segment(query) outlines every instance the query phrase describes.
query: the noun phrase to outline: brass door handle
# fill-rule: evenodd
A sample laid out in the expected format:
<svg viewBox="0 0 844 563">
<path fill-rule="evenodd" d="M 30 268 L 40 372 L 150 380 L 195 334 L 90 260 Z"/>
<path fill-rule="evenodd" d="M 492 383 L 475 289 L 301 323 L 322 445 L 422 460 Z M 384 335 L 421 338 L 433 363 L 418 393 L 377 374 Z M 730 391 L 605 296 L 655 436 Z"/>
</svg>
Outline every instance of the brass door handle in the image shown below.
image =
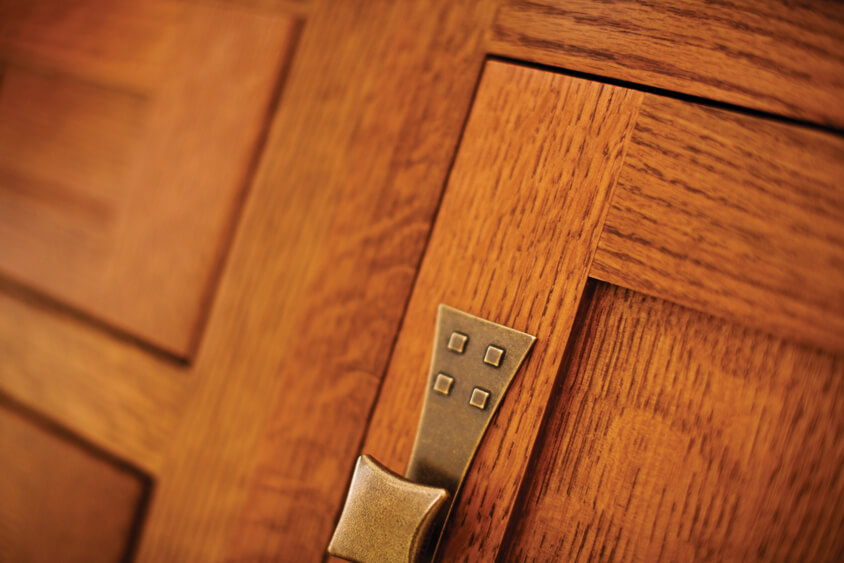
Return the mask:
<svg viewBox="0 0 844 563">
<path fill-rule="evenodd" d="M 491 419 L 515 375 L 536 339 L 532 336 L 465 313 L 445 305 L 439 305 L 434 349 L 423 410 L 406 477 L 395 474 L 367 455 L 358 457 L 344 507 L 328 548 L 329 554 L 360 563 L 394 561 L 429 561 L 433 559 L 444 526 L 465 475 Z"/>
</svg>

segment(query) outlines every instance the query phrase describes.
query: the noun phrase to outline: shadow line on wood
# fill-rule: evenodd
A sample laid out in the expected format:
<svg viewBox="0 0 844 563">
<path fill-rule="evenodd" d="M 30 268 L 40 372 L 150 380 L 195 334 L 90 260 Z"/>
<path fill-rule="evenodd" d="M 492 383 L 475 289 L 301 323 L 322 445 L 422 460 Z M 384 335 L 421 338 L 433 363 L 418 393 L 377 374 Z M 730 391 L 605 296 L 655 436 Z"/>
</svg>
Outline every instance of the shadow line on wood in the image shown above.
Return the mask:
<svg viewBox="0 0 844 563">
<path fill-rule="evenodd" d="M 834 134 L 840 136 L 844 136 L 844 129 L 811 121 L 788 116 L 705 97 L 649 85 L 566 68 L 528 61 L 521 59 L 491 54 L 486 60 L 508 63 L 553 73 L 643 92 L 680 101 L 724 110 L 749 116 Z"/>
<path fill-rule="evenodd" d="M 189 359 L 159 347 L 139 336 L 115 326 L 109 322 L 37 289 L 31 287 L 22 282 L 0 275 L 0 293 L 4 294 L 28 305 L 61 318 L 68 319 L 94 329 L 104 337 L 113 338 L 134 347 L 154 357 L 172 364 L 180 368 L 187 368 L 190 364 Z"/>
</svg>

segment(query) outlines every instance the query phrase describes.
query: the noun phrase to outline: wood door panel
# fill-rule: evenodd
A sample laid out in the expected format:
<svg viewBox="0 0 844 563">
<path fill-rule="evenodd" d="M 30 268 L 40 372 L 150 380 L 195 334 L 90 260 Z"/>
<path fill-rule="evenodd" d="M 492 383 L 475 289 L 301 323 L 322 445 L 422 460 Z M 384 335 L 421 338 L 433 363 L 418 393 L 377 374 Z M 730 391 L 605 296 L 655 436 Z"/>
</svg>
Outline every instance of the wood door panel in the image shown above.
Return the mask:
<svg viewBox="0 0 844 563">
<path fill-rule="evenodd" d="M 844 191 L 840 190 L 844 172 L 844 140 L 840 136 L 653 95 L 645 96 L 592 269 L 592 276 L 829 349 L 844 350 Z"/>
<path fill-rule="evenodd" d="M 179 2 L 155 0 L 142 2 L 97 0 L 70 2 L 63 0 L 0 0 L 0 59 L 55 72 L 69 73 L 84 80 L 139 92 L 146 91 L 161 75 L 162 67 L 173 50 L 177 28 L 184 12 Z"/>
<path fill-rule="evenodd" d="M 505 560 L 687 560 L 691 559 L 839 561 L 844 551 L 840 530 L 844 524 L 844 443 L 839 439 L 844 431 L 844 362 L 840 356 L 799 345 L 671 303 L 599 282 L 575 335 L 545 427 Z"/>
<path fill-rule="evenodd" d="M 735 2 L 687 2 L 680 0 L 633 1 L 629 0 L 507 0 L 501 5 L 492 28 L 490 49 L 497 54 L 633 82 L 830 125 L 840 129 L 844 127 L 844 57 L 844 7 L 835 0 L 817 0 L 806 3 L 742 0 Z"/>
<path fill-rule="evenodd" d="M 0 560 L 33 563 L 89 563 L 126 561 L 130 557 L 135 526 L 142 514 L 149 484 L 140 474 L 105 459 L 46 426 L 32 423 L 28 418 L 4 402 L 0 402 L 0 541 Z"/>
<path fill-rule="evenodd" d="M 0 169 L 0 272 L 17 282 L 36 289 L 114 327 L 181 357 L 189 356 L 194 349 L 232 228 L 293 35 L 293 21 L 278 15 L 262 14 L 225 6 L 165 0 L 142 2 L 88 0 L 70 5 L 44 0 L 28 3 L 4 0 L 0 7 L 4 22 L 0 30 L 0 59 L 7 63 L 0 89 Z"/>
<path fill-rule="evenodd" d="M 45 256 L 61 255 L 61 266 L 74 265 L 63 277 L 86 278 L 87 272 L 108 260 L 117 231 L 120 200 L 125 198 L 134 153 L 140 148 L 138 134 L 151 104 L 142 96 L 86 82 L 67 75 L 39 72 L 15 66 L 5 68 L 0 95 L 0 234 L 4 262 L 18 272 L 39 272 L 40 277 L 48 277 L 57 265 L 46 261 Z"/>
</svg>

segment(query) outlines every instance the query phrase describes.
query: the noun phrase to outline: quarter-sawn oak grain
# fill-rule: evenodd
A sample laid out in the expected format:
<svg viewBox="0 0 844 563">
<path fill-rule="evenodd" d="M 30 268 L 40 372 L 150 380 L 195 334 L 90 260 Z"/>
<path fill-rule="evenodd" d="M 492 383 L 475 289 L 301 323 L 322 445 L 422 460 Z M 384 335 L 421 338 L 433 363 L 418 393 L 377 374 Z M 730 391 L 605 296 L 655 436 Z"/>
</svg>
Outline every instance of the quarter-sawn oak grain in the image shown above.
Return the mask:
<svg viewBox="0 0 844 563">
<path fill-rule="evenodd" d="M 590 275 L 598 278 L 832 350 L 844 350 L 844 194 L 841 183 L 844 178 L 844 139 L 838 136 L 652 95 L 645 96 Z"/>
<path fill-rule="evenodd" d="M 490 49 L 493 53 L 722 101 L 728 103 L 844 128 L 844 9 L 838 0 L 815 0 L 801 3 L 764 0 L 739 0 L 731 2 L 689 2 L 680 0 L 510 0 L 502 3 L 491 31 Z"/>
<path fill-rule="evenodd" d="M 536 345 L 514 381 L 474 460 L 450 521 L 442 550 L 442 560 L 493 560 L 500 545 L 552 385 L 559 366 L 603 220 L 641 98 L 641 93 L 492 61 L 486 65 L 484 74 L 378 401 L 362 452 L 371 455 L 395 471 L 403 472 L 413 442 L 423 399 L 438 303 L 442 303 L 537 336 Z"/>
<path fill-rule="evenodd" d="M 581 327 L 577 330 L 557 396 L 551 402 L 540 453 L 526 484 L 528 489 L 505 561 L 664 561 L 685 560 L 840 561 L 844 548 L 843 468 L 844 464 L 844 364 L 841 357 L 806 347 L 635 292 L 599 283 Z"/>
</svg>

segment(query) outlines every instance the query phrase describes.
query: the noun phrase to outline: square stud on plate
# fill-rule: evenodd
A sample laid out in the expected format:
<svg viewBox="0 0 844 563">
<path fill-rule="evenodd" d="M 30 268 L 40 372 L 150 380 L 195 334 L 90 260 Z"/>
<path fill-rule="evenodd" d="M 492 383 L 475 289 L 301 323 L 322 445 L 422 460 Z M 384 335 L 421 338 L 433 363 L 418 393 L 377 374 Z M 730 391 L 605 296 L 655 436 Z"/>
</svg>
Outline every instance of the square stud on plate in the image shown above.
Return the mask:
<svg viewBox="0 0 844 563">
<path fill-rule="evenodd" d="M 484 363 L 490 365 L 494 367 L 499 367 L 504 356 L 505 350 L 492 345 L 487 348 L 484 358 Z"/>
<path fill-rule="evenodd" d="M 443 373 L 439 373 L 436 378 L 434 383 L 433 390 L 441 394 L 448 396 L 450 393 L 454 380 L 453 378 Z"/>
<path fill-rule="evenodd" d="M 469 403 L 470 405 L 479 409 L 484 410 L 487 404 L 490 394 L 489 392 L 477 387 L 473 389 L 471 397 Z"/>
<path fill-rule="evenodd" d="M 449 339 L 448 345 L 448 349 L 456 353 L 461 354 L 464 352 L 465 346 L 468 340 L 468 336 L 464 334 L 454 331 L 451 335 Z"/>
</svg>

